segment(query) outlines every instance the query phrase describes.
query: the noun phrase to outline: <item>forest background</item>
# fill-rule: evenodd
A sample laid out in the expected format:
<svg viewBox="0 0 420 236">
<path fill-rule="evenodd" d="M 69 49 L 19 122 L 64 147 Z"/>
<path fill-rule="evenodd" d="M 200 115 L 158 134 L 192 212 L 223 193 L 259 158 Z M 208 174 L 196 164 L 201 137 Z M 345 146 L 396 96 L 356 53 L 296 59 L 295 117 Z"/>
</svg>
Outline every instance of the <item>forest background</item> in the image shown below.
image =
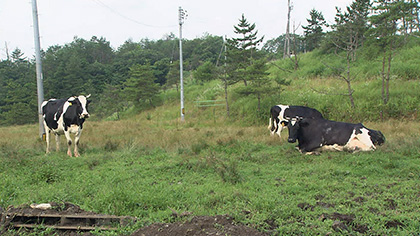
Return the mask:
<svg viewBox="0 0 420 236">
<path fill-rule="evenodd" d="M 266 121 L 270 106 L 281 103 L 312 106 L 322 111 L 327 118 L 350 121 L 359 120 L 380 120 L 392 118 L 411 117 L 417 118 L 419 99 L 418 89 L 420 71 L 419 4 L 418 0 L 357 0 L 345 9 L 338 9 L 334 25 L 327 25 L 322 13 L 314 9 L 310 12 L 302 35 L 295 34 L 296 29 L 262 44 L 263 36 L 259 36 L 256 25 L 248 21 L 244 14 L 238 18 L 240 22 L 232 27 L 238 37 L 225 39 L 223 37 L 206 34 L 199 38 L 183 41 L 183 63 L 186 90 L 201 86 L 210 81 L 217 81 L 221 89 L 205 94 L 198 94 L 188 97 L 186 102 L 190 107 L 195 101 L 221 99 L 225 101 L 226 117 L 236 121 L 239 116 L 249 124 L 259 124 Z M 178 92 L 168 97 L 168 91 L 179 90 L 179 39 L 173 34 L 169 34 L 161 40 L 142 39 L 138 42 L 128 40 L 117 49 L 113 49 L 105 38 L 94 36 L 88 40 L 76 37 L 68 44 L 51 46 L 42 53 L 45 98 L 62 98 L 82 94 L 93 94 L 90 109 L 94 119 L 120 119 L 122 115 L 129 115 L 167 103 L 179 101 Z M 34 58 L 28 58 L 17 48 L 7 54 L 7 58 L 0 62 L 0 126 L 36 123 L 37 118 L 36 82 Z"/>
</svg>

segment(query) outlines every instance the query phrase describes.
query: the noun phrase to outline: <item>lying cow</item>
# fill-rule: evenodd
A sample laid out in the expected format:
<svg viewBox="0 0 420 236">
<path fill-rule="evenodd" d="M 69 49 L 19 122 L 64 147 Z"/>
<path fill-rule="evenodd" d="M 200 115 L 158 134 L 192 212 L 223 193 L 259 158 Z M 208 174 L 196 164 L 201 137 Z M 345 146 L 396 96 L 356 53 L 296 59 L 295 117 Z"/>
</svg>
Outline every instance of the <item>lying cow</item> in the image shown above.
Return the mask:
<svg viewBox="0 0 420 236">
<path fill-rule="evenodd" d="M 276 105 L 272 107 L 270 111 L 271 115 L 269 119 L 269 124 L 268 128 L 272 135 L 277 134 L 281 138 L 281 131 L 286 127 L 288 123 L 288 119 L 285 117 L 296 117 L 319 118 L 323 118 L 322 114 L 318 110 L 311 108 L 303 106 Z"/>
<path fill-rule="evenodd" d="M 67 155 L 72 156 L 71 149 L 72 140 L 69 133 L 75 134 L 74 156 L 79 157 L 78 146 L 85 119 L 89 117 L 89 114 L 87 109 L 89 101 L 86 99 L 91 95 L 85 96 L 81 95 L 77 97 L 76 96 L 66 99 L 51 99 L 42 103 L 42 112 L 44 120 L 44 125 L 46 133 L 46 141 L 47 145 L 46 149 L 46 153 L 50 153 L 50 132 L 55 133 L 56 145 L 56 149 L 58 152 L 60 148 L 59 143 L 59 135 L 64 134 L 66 138 L 68 147 Z"/>
<path fill-rule="evenodd" d="M 289 134 L 288 142 L 293 143 L 298 139 L 298 149 L 303 153 L 309 154 L 314 151 L 330 150 L 356 152 L 359 151 L 368 151 L 375 150 L 377 145 L 382 145 L 385 141 L 384 135 L 379 131 L 368 129 L 360 123 L 356 124 L 332 121 L 321 118 L 320 119 L 306 118 L 299 117 L 290 119 L 288 124 Z"/>
</svg>

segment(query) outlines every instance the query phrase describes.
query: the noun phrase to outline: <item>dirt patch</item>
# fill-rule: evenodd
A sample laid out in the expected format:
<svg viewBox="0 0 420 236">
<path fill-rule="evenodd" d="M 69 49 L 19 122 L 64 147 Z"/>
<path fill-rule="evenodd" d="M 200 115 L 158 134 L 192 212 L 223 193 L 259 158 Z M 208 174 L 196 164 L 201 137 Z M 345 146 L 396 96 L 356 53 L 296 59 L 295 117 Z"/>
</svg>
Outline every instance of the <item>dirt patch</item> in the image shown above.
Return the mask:
<svg viewBox="0 0 420 236">
<path fill-rule="evenodd" d="M 297 206 L 303 210 L 305 211 L 309 210 L 313 211 L 315 207 L 315 206 L 312 205 L 308 203 L 299 203 Z"/>
<path fill-rule="evenodd" d="M 360 233 L 366 233 L 369 229 L 367 225 L 356 224 L 354 221 L 355 217 L 354 215 L 350 215 L 338 213 L 339 212 L 335 212 L 331 214 L 322 214 L 319 218 L 319 220 L 323 221 L 327 219 L 335 220 L 331 227 L 335 231 L 339 232 L 346 231 L 350 228 Z"/>
<path fill-rule="evenodd" d="M 399 227 L 403 228 L 406 226 L 403 223 L 397 220 L 390 220 L 392 221 L 387 221 L 385 225 L 385 227 L 389 229 L 390 228 L 399 228 Z"/>
<path fill-rule="evenodd" d="M 260 232 L 255 229 L 248 227 L 244 225 L 235 223 L 234 219 L 227 215 L 219 215 L 215 216 L 195 216 L 190 220 L 186 222 L 177 222 L 168 224 L 166 223 L 156 223 L 140 229 L 130 236 L 195 236 L 220 235 L 230 235 L 234 236 L 251 235 L 259 236 L 270 235 L 265 233 Z"/>
<path fill-rule="evenodd" d="M 18 224 L 39 224 L 38 218 L 42 218 L 42 224 L 54 227 L 59 226 L 74 227 L 77 229 L 57 229 L 54 235 L 67 236 L 75 236 L 82 235 L 86 236 L 93 235 L 87 230 L 76 230 L 87 226 L 85 221 L 77 221 L 73 222 L 70 217 L 63 223 L 61 218 L 69 216 L 74 216 L 82 218 L 87 217 L 89 222 L 99 216 L 101 225 L 105 227 L 104 219 L 115 217 L 82 210 L 79 206 L 69 203 L 57 203 L 51 202 L 47 208 L 36 208 L 26 205 L 15 207 L 11 206 L 4 210 L 0 208 L 0 236 L 9 229 L 15 229 L 18 236 L 21 231 L 31 232 L 30 228 L 19 229 L 15 227 Z M 173 216 L 181 221 L 173 223 L 155 223 L 146 227 L 137 230 L 130 236 L 173 236 L 180 235 L 184 236 L 219 235 L 247 235 L 264 236 L 270 234 L 261 232 L 251 227 L 238 223 L 231 217 L 227 215 L 207 216 L 189 216 L 190 214 L 181 213 Z M 122 221 L 117 222 L 122 224 L 135 221 L 135 218 L 129 217 L 121 217 Z M 99 227 L 96 221 L 93 227 Z M 187 218 L 190 220 L 181 220 Z M 33 218 L 27 217 L 34 216 Z"/>
<path fill-rule="evenodd" d="M 395 210 L 397 207 L 397 202 L 396 204 L 395 200 L 391 199 L 386 199 L 385 202 L 385 207 L 386 207 L 390 210 Z"/>
</svg>

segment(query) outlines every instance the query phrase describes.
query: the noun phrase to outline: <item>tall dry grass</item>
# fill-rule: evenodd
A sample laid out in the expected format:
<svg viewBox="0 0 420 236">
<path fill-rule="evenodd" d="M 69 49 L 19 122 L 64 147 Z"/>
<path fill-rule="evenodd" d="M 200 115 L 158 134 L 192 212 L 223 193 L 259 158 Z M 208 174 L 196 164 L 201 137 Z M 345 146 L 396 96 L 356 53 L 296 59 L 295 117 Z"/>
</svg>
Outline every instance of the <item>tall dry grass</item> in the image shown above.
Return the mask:
<svg viewBox="0 0 420 236">
<path fill-rule="evenodd" d="M 198 121 L 198 119 L 188 119 L 183 123 L 179 119 L 169 120 L 165 120 L 165 117 L 153 116 L 147 119 L 145 114 L 141 113 L 133 118 L 125 120 L 113 121 L 93 121 L 89 120 L 85 122 L 83 133 L 80 141 L 82 149 L 115 149 L 136 147 L 149 148 L 161 148 L 170 151 L 174 151 L 185 148 L 188 148 L 199 143 L 209 145 L 224 143 L 228 143 L 234 141 L 242 142 L 242 141 L 272 145 L 279 145 L 283 143 L 287 143 L 288 130 L 283 130 L 281 140 L 276 136 L 270 136 L 266 124 L 255 126 L 245 126 L 239 122 L 233 123 L 220 118 L 218 120 Z M 420 135 L 420 126 L 417 121 L 403 120 L 389 120 L 382 122 L 367 122 L 363 124 L 369 128 L 379 130 L 385 135 L 387 141 L 384 146 L 396 147 L 419 139 Z M 6 148 L 11 146 L 15 149 L 28 149 L 45 150 L 45 143 L 39 139 L 37 125 L 25 125 L 21 126 L 0 127 L 0 147 Z M 61 136 L 61 148 L 65 150 L 65 138 Z M 54 143 L 54 137 L 50 139 Z"/>
</svg>

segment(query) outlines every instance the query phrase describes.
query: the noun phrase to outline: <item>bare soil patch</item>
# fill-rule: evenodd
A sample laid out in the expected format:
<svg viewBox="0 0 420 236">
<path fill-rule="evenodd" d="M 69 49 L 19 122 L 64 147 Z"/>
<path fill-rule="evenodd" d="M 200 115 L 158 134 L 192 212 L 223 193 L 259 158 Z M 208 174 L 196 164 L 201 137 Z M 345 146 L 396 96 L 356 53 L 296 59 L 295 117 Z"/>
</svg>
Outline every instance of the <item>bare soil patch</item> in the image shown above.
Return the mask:
<svg viewBox="0 0 420 236">
<path fill-rule="evenodd" d="M 178 217 L 182 221 L 171 223 L 155 223 L 137 230 L 130 236 L 178 236 L 224 235 L 229 235 L 236 236 L 245 235 L 264 236 L 270 234 L 261 232 L 253 228 L 242 224 L 236 223 L 234 219 L 227 215 L 217 215 L 215 216 L 195 216 L 187 218 L 185 217 Z M 11 206 L 4 210 L 0 209 L 0 235 L 8 230 L 13 228 L 20 231 L 31 231 L 31 228 L 19 229 L 14 227 L 17 223 L 26 224 L 37 224 L 34 219 L 18 218 L 24 216 L 65 216 L 69 215 L 90 218 L 94 218 L 97 216 L 101 219 L 108 216 L 83 210 L 78 206 L 70 203 L 49 203 L 52 207 L 48 209 L 39 209 L 26 205 L 15 207 Z M 86 226 L 86 221 L 65 221 L 65 227 L 75 227 L 75 229 L 57 229 L 56 234 L 63 236 L 75 236 L 82 235 L 87 236 L 91 235 L 88 230 L 77 230 L 77 227 Z M 57 222 L 56 218 L 48 218 L 43 218 L 42 224 L 52 226 L 63 226 L 63 222 Z M 135 220 L 136 219 L 128 216 L 126 222 Z"/>
<path fill-rule="evenodd" d="M 195 236 L 218 235 L 225 235 L 238 236 L 247 235 L 260 236 L 269 235 L 269 234 L 260 232 L 254 228 L 248 227 L 244 225 L 235 223 L 233 218 L 227 215 L 218 215 L 214 216 L 194 216 L 191 220 L 184 222 L 177 222 L 168 224 L 164 223 L 156 223 L 138 230 L 130 236 Z"/>
</svg>

